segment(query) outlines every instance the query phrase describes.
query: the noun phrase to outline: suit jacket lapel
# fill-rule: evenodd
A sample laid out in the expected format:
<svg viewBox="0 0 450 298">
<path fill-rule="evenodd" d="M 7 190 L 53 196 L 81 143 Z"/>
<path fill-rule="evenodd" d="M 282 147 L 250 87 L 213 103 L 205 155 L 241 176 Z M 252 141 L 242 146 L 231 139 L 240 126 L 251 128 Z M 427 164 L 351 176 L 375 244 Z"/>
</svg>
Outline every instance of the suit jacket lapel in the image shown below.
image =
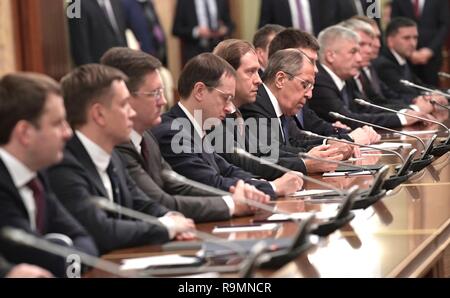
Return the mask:
<svg viewBox="0 0 450 298">
<path fill-rule="evenodd" d="M 16 188 L 11 176 L 1 158 L 0 159 L 0 184 L 7 188 L 10 193 L 14 196 L 14 198 L 17 202 L 25 216 L 30 220 L 29 217 L 27 210 L 24 204 L 21 196 L 17 188 Z"/>
<path fill-rule="evenodd" d="M 81 165 L 86 168 L 86 174 L 91 182 L 94 184 L 98 191 L 103 197 L 107 198 L 108 196 L 107 192 L 99 175 L 97 169 L 94 164 L 92 160 L 84 147 L 76 135 L 74 135 L 71 140 L 67 144 L 67 148 L 76 158 Z"/>
</svg>

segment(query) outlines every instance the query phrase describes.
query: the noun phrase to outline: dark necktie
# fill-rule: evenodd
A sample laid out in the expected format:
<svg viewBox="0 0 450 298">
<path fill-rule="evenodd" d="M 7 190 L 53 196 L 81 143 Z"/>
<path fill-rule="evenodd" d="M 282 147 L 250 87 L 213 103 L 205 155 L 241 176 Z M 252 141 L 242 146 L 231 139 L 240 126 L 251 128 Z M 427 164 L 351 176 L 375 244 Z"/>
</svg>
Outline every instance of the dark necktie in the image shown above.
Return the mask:
<svg viewBox="0 0 450 298">
<path fill-rule="evenodd" d="M 112 162 L 113 161 L 111 161 L 108 166 L 106 171 L 110 179 L 112 190 L 113 198 L 114 202 L 121 204 L 120 203 L 120 194 L 119 183 L 119 179 L 117 175 L 116 170 Z"/>
<path fill-rule="evenodd" d="M 305 30 L 305 24 L 304 20 L 302 7 L 301 4 L 301 0 L 296 0 L 298 16 L 299 28 L 301 30 Z"/>
<path fill-rule="evenodd" d="M 297 118 L 299 123 L 300 123 L 302 129 L 304 129 L 304 116 L 303 109 L 300 109 L 298 113 L 296 114 L 296 118 Z"/>
<path fill-rule="evenodd" d="M 344 85 L 344 86 L 340 92 L 341 92 L 341 97 L 346 107 L 349 107 L 350 99 L 350 98 L 347 91 L 346 85 Z"/>
<path fill-rule="evenodd" d="M 367 96 L 366 87 L 367 89 L 366 81 L 364 80 L 362 72 L 355 78 L 357 79 L 361 87 L 360 91 L 362 96 L 367 99 L 368 98 Z"/>
<path fill-rule="evenodd" d="M 42 234 L 44 232 L 45 220 L 45 204 L 44 189 L 41 183 L 37 177 L 36 177 L 31 180 L 31 181 L 27 183 L 27 187 L 28 187 L 32 190 L 35 203 L 36 211 L 36 230 Z"/>
<path fill-rule="evenodd" d="M 289 117 L 284 115 L 283 114 L 280 118 L 281 126 L 283 131 L 284 137 L 284 144 L 289 144 Z"/>
<path fill-rule="evenodd" d="M 143 159 L 144 163 L 144 166 L 145 170 L 148 170 L 149 164 L 149 149 L 144 137 L 143 137 L 140 144 L 141 150 L 141 155 Z"/>
<path fill-rule="evenodd" d="M 402 67 L 403 71 L 403 76 L 405 80 L 412 81 L 412 76 L 410 68 L 408 64 L 409 63 L 405 63 Z"/>
<path fill-rule="evenodd" d="M 383 95 L 383 93 L 381 89 L 381 85 L 380 80 L 377 73 L 376 72 L 373 67 L 369 67 L 370 76 L 371 76 L 370 82 L 371 86 L 376 93 L 380 95 Z"/>
<path fill-rule="evenodd" d="M 419 19 L 420 15 L 420 6 L 419 4 L 420 0 L 414 0 L 413 2 L 413 6 L 414 12 L 416 19 Z"/>
</svg>

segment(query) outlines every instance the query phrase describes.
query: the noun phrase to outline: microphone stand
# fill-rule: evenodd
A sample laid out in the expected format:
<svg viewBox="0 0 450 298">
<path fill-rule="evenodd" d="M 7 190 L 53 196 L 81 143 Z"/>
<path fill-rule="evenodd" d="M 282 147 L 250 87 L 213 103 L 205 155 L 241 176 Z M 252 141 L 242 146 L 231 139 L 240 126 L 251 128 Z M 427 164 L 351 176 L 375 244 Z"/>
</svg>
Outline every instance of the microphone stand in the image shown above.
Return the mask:
<svg viewBox="0 0 450 298">
<path fill-rule="evenodd" d="M 432 155 L 436 157 L 440 157 L 441 156 L 449 151 L 450 151 L 450 129 L 446 126 L 440 122 L 428 119 L 414 115 L 412 115 L 391 109 L 386 107 L 375 105 L 361 99 L 355 99 L 355 102 L 361 105 L 369 106 L 394 113 L 403 115 L 409 117 L 415 118 L 421 120 L 425 122 L 428 122 L 436 124 L 442 127 L 447 131 L 448 135 L 448 136 L 447 140 L 434 147 L 430 153 L 430 155 Z M 432 161 L 428 160 L 429 162 L 428 164 L 432 162 Z M 425 156 L 422 159 L 424 160 Z"/>
<path fill-rule="evenodd" d="M 309 131 L 303 131 L 303 133 L 313 137 L 316 137 L 328 140 L 339 142 L 346 144 L 351 145 L 370 148 L 376 150 L 387 152 L 391 153 L 397 156 L 401 161 L 404 166 L 406 162 L 402 155 L 394 150 L 382 149 L 369 145 L 361 144 L 342 139 L 337 139 L 339 138 L 325 136 L 313 133 Z M 403 175 L 393 175 L 383 181 L 382 188 L 386 190 L 390 190 L 393 189 L 402 183 L 406 181 L 413 175 L 413 171 L 408 171 Z"/>
</svg>

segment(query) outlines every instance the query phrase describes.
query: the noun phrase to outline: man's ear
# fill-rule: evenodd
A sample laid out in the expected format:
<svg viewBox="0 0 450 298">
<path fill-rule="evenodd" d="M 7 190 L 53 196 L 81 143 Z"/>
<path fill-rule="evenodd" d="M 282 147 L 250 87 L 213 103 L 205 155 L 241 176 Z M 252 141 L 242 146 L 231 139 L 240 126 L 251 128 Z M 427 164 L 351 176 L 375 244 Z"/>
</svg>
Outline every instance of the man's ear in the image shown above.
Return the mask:
<svg viewBox="0 0 450 298">
<path fill-rule="evenodd" d="M 88 110 L 87 114 L 88 120 L 87 118 L 88 123 L 91 120 L 98 125 L 102 127 L 106 126 L 107 125 L 105 115 L 105 107 L 100 103 L 93 103 Z"/>
<path fill-rule="evenodd" d="M 279 89 L 282 89 L 284 86 L 287 79 L 288 79 L 286 73 L 285 73 L 282 71 L 278 71 L 275 76 L 274 82 L 275 86 Z"/>
<path fill-rule="evenodd" d="M 19 120 L 21 121 L 18 121 L 11 133 L 11 135 L 10 139 L 13 139 L 18 141 L 21 145 L 28 146 L 31 142 L 34 132 L 35 134 L 36 128 L 29 121 L 23 120 Z"/>
<path fill-rule="evenodd" d="M 336 58 L 335 52 L 331 50 L 327 50 L 325 53 L 325 57 L 324 57 L 326 62 L 330 64 L 334 63 L 334 62 Z"/>
<path fill-rule="evenodd" d="M 207 89 L 208 87 L 202 82 L 197 82 L 194 86 L 192 92 L 193 97 L 199 102 L 202 102 L 204 99 L 205 94 L 208 90 Z"/>
</svg>

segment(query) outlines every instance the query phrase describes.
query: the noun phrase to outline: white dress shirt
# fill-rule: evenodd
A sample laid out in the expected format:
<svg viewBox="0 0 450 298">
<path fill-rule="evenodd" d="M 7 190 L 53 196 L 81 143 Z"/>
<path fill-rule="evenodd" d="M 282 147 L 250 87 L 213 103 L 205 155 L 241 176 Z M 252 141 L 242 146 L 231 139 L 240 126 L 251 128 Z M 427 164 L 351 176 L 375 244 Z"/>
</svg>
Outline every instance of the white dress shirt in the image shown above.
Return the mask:
<svg viewBox="0 0 450 298">
<path fill-rule="evenodd" d="M 113 202 L 113 195 L 112 184 L 110 179 L 107 173 L 107 168 L 111 160 L 111 155 L 104 150 L 97 144 L 90 139 L 82 133 L 76 129 L 75 133 L 86 150 L 89 156 L 93 162 L 102 181 L 103 185 L 107 191 L 108 197 Z M 176 233 L 175 228 L 175 224 L 174 220 L 167 216 L 169 214 L 166 214 L 162 217 L 158 218 L 161 223 L 168 229 L 169 236 L 172 240 Z"/>
<path fill-rule="evenodd" d="M 195 130 L 198 135 L 203 139 L 204 134 L 205 136 L 205 131 L 200 127 L 202 127 L 194 117 L 184 105 L 180 101 L 178 104 L 179 106 L 186 115 L 194 127 Z M 235 210 L 235 204 L 233 198 L 230 196 L 222 196 L 222 198 L 225 202 L 229 209 L 231 217 L 234 214 Z"/>
</svg>

